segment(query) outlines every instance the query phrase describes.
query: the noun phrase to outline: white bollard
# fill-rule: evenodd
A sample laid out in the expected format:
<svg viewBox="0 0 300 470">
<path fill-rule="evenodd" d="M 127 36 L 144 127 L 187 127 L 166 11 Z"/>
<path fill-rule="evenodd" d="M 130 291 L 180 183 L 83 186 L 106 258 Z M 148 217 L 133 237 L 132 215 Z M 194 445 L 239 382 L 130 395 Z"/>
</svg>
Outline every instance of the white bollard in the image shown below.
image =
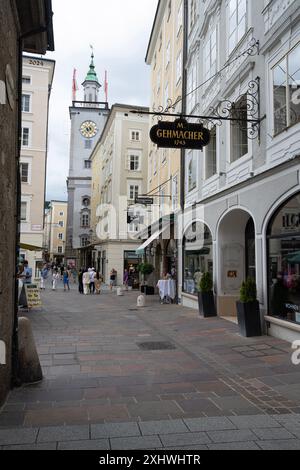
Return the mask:
<svg viewBox="0 0 300 470">
<path fill-rule="evenodd" d="M 118 287 L 117 290 L 117 296 L 123 296 L 124 295 L 121 287 Z"/>
<path fill-rule="evenodd" d="M 145 307 L 146 301 L 146 297 L 143 295 L 139 295 L 137 299 L 137 306 L 140 307 Z"/>
</svg>

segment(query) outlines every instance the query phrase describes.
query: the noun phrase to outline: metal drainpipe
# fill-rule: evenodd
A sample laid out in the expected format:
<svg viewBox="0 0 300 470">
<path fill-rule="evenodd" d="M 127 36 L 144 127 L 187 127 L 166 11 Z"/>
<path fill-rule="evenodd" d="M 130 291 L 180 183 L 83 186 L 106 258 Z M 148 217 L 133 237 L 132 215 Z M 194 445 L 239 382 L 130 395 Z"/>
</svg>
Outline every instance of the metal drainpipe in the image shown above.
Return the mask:
<svg viewBox="0 0 300 470">
<path fill-rule="evenodd" d="M 188 0 L 183 0 L 184 2 L 183 34 L 183 49 L 182 72 L 182 114 L 186 114 L 186 108 L 187 78 L 186 63 L 187 59 L 188 45 Z M 180 169 L 180 200 L 181 216 L 183 217 L 185 205 L 185 157 L 186 153 L 184 149 L 181 150 Z M 181 250 L 181 272 L 182 286 L 184 281 L 184 246 L 182 242 Z M 182 235 L 181 240 L 183 243 L 183 234 L 179 234 Z"/>
<path fill-rule="evenodd" d="M 12 372 L 12 376 L 11 383 L 12 387 L 21 385 L 19 378 L 18 345 L 18 279 L 16 274 L 19 255 L 20 237 L 20 219 L 21 197 L 20 161 L 21 141 L 22 116 L 21 107 L 22 85 L 22 60 L 23 48 L 22 39 L 19 37 L 18 44 L 18 63 L 17 96 L 16 102 L 18 107 L 17 120 L 17 128 L 18 138 L 16 152 L 16 158 L 15 165 L 17 182 L 16 183 L 16 202 L 15 225 L 15 236 L 16 240 L 15 253 L 15 269 L 14 282 L 15 286 L 14 307 L 13 329 L 12 338 L 12 356 L 11 360 Z"/>
</svg>

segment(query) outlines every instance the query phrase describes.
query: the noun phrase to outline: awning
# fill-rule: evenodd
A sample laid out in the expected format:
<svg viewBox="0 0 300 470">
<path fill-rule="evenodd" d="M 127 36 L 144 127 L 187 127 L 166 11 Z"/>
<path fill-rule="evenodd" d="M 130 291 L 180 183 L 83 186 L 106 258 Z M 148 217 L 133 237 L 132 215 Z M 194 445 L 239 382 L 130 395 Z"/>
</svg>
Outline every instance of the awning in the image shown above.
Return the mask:
<svg viewBox="0 0 300 470">
<path fill-rule="evenodd" d="M 21 244 L 19 245 L 21 249 L 29 251 L 43 251 L 43 248 L 41 247 L 36 246 L 28 244 L 23 243 L 19 243 Z"/>
<path fill-rule="evenodd" d="M 136 254 L 140 255 L 144 254 L 144 251 L 146 247 L 150 244 L 156 239 L 158 239 L 160 235 L 163 231 L 163 229 L 157 231 L 148 238 L 141 246 L 137 248 L 136 253 Z"/>
</svg>

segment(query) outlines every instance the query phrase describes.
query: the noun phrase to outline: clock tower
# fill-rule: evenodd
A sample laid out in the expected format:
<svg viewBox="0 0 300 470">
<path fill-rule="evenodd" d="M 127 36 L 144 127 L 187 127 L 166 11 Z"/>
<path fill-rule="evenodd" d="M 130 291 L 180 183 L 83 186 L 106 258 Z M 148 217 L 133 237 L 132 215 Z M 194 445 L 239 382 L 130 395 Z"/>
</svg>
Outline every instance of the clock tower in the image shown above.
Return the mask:
<svg viewBox="0 0 300 470">
<path fill-rule="evenodd" d="M 73 101 L 72 105 L 69 109 L 71 122 L 69 173 L 67 181 L 68 197 L 68 215 L 67 228 L 66 251 L 65 255 L 66 263 L 70 265 L 75 262 L 78 268 L 80 268 L 80 248 L 83 248 L 91 243 L 90 225 L 91 215 L 91 183 L 92 177 L 90 156 L 101 134 L 106 122 L 109 112 L 108 102 L 99 101 L 99 96 L 101 87 L 95 70 L 94 59 L 94 54 L 92 53 L 90 66 L 86 77 L 82 85 L 83 87 L 84 97 L 83 101 Z"/>
</svg>

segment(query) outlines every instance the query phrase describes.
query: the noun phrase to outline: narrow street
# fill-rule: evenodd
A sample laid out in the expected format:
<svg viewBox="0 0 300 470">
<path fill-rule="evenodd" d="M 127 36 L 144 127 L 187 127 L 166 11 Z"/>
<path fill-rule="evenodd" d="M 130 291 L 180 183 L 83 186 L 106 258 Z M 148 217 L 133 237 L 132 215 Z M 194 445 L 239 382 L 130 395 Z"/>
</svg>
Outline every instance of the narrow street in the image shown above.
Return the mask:
<svg viewBox="0 0 300 470">
<path fill-rule="evenodd" d="M 137 292 L 127 292 L 122 298 L 106 290 L 99 296 L 80 296 L 74 286 L 70 292 L 63 292 L 61 284 L 55 293 L 48 287 L 42 295 L 43 308 L 29 313 L 45 378 L 41 383 L 12 390 L 0 414 L 0 449 L 170 449 L 300 449 L 300 366 L 292 365 L 290 344 L 272 337 L 244 338 L 239 335 L 237 325 L 218 318 L 202 319 L 196 311 L 173 305 L 160 305 L 157 297 L 148 296 L 146 308 L 136 308 Z"/>
</svg>

